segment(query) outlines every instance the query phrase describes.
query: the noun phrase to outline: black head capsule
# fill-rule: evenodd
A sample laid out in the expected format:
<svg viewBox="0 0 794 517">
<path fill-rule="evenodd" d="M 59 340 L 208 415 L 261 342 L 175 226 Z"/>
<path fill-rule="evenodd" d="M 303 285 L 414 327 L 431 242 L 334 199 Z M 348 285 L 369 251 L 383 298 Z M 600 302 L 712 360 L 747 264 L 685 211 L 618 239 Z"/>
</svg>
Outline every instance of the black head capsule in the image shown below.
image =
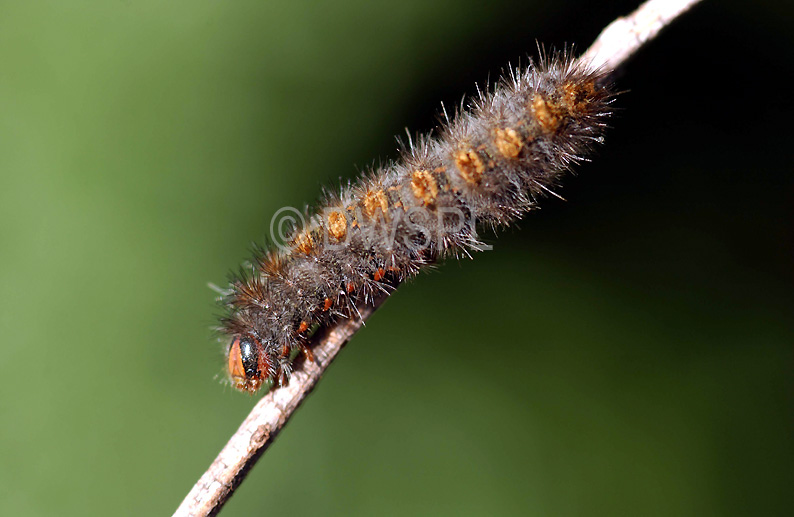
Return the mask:
<svg viewBox="0 0 794 517">
<path fill-rule="evenodd" d="M 258 340 L 252 336 L 234 336 L 228 354 L 228 368 L 229 374 L 237 389 L 251 393 L 255 392 L 269 375 L 270 366 L 267 355 Z"/>
</svg>

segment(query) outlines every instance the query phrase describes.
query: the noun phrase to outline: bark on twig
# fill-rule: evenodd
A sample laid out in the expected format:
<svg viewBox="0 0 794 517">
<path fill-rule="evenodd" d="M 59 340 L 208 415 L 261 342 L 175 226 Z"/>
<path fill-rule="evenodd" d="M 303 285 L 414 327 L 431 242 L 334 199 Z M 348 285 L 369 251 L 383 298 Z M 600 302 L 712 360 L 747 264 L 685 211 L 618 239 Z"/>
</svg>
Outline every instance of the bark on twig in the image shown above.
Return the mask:
<svg viewBox="0 0 794 517">
<path fill-rule="evenodd" d="M 181 517 L 202 517 L 216 514 L 245 477 L 248 471 L 272 442 L 294 412 L 313 389 L 323 373 L 344 345 L 387 297 L 383 296 L 360 308 L 361 319 L 341 320 L 315 337 L 313 343 L 314 362 L 306 362 L 294 372 L 287 386 L 271 390 L 255 406 L 209 468 L 197 482 L 173 515 Z M 641 47 L 656 36 L 661 29 L 700 0 L 648 0 L 629 16 L 616 19 L 602 32 L 594 43 L 578 60 L 593 68 L 614 69 L 621 65 Z"/>
<path fill-rule="evenodd" d="M 701 0 L 648 0 L 629 16 L 618 18 L 605 28 L 587 51 L 579 58 L 581 62 L 593 68 L 615 69 L 626 62 L 630 57 L 646 43 L 654 38 L 663 28 Z"/>
</svg>

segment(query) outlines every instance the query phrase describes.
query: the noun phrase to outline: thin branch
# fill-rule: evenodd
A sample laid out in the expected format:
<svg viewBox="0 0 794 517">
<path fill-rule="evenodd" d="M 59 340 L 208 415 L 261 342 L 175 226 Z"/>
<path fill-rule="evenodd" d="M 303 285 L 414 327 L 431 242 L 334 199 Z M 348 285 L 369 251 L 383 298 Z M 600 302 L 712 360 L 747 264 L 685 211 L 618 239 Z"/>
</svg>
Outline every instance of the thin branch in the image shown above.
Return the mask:
<svg viewBox="0 0 794 517">
<path fill-rule="evenodd" d="M 614 70 L 624 63 L 646 43 L 656 37 L 659 32 L 676 18 L 687 11 L 702 0 L 648 0 L 630 15 L 618 18 L 605 28 L 587 51 L 579 58 L 580 62 L 595 69 L 602 68 Z"/>
<path fill-rule="evenodd" d="M 271 390 L 258 402 L 206 472 L 201 477 L 175 512 L 174 517 L 201 517 L 216 515 L 262 454 L 273 441 L 294 412 L 313 389 L 326 369 L 344 345 L 385 300 L 386 296 L 382 295 L 363 307 L 359 307 L 360 319 L 344 319 L 314 337 L 312 346 L 315 362 L 306 362 L 294 372 L 287 386 Z M 656 36 L 661 29 L 701 0 L 648 0 L 629 16 L 617 19 L 602 32 L 594 43 L 578 60 L 593 68 L 614 69 L 621 65 L 641 47 Z"/>
<path fill-rule="evenodd" d="M 314 362 L 307 361 L 293 372 L 288 385 L 271 390 L 257 403 L 217 457 L 191 490 L 174 515 L 197 517 L 216 515 L 228 498 L 247 475 L 248 471 L 273 441 L 294 412 L 313 389 L 325 370 L 329 366 L 343 346 L 362 326 L 371 315 L 386 299 L 387 295 L 382 295 L 371 303 L 359 308 L 361 319 L 344 319 L 314 337 L 311 344 Z"/>
</svg>

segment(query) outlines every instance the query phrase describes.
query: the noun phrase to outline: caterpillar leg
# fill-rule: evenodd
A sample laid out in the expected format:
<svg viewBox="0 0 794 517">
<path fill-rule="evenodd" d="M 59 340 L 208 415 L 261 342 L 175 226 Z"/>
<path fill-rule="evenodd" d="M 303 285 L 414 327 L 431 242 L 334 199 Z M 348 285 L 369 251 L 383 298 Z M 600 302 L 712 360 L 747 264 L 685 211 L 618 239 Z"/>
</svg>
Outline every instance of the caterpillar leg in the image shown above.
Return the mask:
<svg viewBox="0 0 794 517">
<path fill-rule="evenodd" d="M 307 343 L 300 342 L 299 345 L 300 350 L 304 357 L 306 361 L 314 363 L 315 359 L 312 350 L 305 344 Z"/>
</svg>

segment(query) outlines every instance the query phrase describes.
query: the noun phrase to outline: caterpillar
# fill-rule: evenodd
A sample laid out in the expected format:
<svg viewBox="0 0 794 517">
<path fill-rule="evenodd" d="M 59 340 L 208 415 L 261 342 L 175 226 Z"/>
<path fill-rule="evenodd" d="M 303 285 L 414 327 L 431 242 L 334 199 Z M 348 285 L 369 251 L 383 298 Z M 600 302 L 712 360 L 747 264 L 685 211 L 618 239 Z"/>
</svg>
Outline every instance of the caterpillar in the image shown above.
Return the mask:
<svg viewBox="0 0 794 517">
<path fill-rule="evenodd" d="M 400 159 L 371 170 L 331 194 L 289 231 L 283 246 L 256 247 L 252 261 L 233 276 L 221 302 L 225 310 L 220 329 L 225 336 L 228 377 L 237 389 L 254 394 L 268 379 L 280 385 L 288 382 L 294 359 L 300 353 L 312 361 L 308 338 L 313 331 L 339 318 L 355 317 L 361 304 L 370 302 L 377 293 L 388 293 L 421 270 L 450 256 L 461 257 L 486 247 L 477 234 L 478 228 L 507 226 L 538 206 L 538 200 L 549 195 L 556 196 L 561 177 L 602 142 L 614 94 L 607 69 L 594 70 L 575 60 L 570 53 L 558 52 L 531 62 L 524 68 L 508 68 L 508 74 L 449 117 L 446 112 L 435 135 L 410 138 L 403 146 Z"/>
</svg>

